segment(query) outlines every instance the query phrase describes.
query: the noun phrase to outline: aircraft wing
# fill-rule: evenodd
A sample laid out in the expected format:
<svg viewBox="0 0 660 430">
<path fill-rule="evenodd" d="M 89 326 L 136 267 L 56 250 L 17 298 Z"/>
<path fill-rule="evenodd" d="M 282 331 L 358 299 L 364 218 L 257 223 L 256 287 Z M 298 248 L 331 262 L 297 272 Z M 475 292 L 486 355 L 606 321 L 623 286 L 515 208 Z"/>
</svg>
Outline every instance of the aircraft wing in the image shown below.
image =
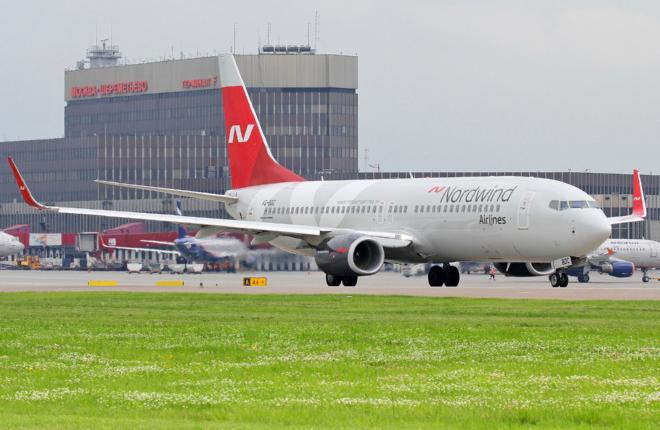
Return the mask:
<svg viewBox="0 0 660 430">
<path fill-rule="evenodd" d="M 172 242 L 169 242 L 153 240 L 140 240 L 141 242 L 165 246 L 174 246 L 176 245 Z"/>
<path fill-rule="evenodd" d="M 164 254 L 180 256 L 180 252 L 173 250 L 164 250 L 156 248 L 148 248 L 126 247 L 113 246 L 107 245 L 103 245 L 104 248 L 115 250 L 126 250 L 140 252 L 152 252 L 160 254 Z"/>
<path fill-rule="evenodd" d="M 609 247 L 606 253 L 595 254 L 588 256 L 587 259 L 588 264 L 596 266 L 600 266 L 605 263 L 611 261 L 613 256 L 616 253 Z"/>
<path fill-rule="evenodd" d="M 608 219 L 611 225 L 633 222 L 644 221 L 647 213 L 645 198 L 639 172 L 636 168 L 633 172 L 633 195 L 632 214 L 623 216 L 609 217 Z"/>
<path fill-rule="evenodd" d="M 386 248 L 395 248 L 409 246 L 413 240 L 409 235 L 390 232 L 383 232 L 364 230 L 351 230 L 295 224 L 269 223 L 268 222 L 198 217 L 163 214 L 119 211 L 51 206 L 40 203 L 33 197 L 18 168 L 10 156 L 8 160 L 18 186 L 24 200 L 29 205 L 38 209 L 65 214 L 73 214 L 150 221 L 156 221 L 200 226 L 207 232 L 232 231 L 251 234 L 256 236 L 263 235 L 268 235 L 271 240 L 279 236 L 287 236 L 304 239 L 321 238 L 326 235 L 334 233 L 356 233 L 375 238 Z M 164 189 L 158 192 L 170 192 Z"/>
<path fill-rule="evenodd" d="M 178 256 L 182 255 L 178 251 L 174 250 L 164 250 L 156 248 L 149 248 L 129 247 L 125 247 L 119 246 L 109 245 L 104 242 L 101 237 L 101 247 L 114 250 L 126 250 L 140 252 L 152 252 L 160 254 L 176 255 Z"/>
</svg>

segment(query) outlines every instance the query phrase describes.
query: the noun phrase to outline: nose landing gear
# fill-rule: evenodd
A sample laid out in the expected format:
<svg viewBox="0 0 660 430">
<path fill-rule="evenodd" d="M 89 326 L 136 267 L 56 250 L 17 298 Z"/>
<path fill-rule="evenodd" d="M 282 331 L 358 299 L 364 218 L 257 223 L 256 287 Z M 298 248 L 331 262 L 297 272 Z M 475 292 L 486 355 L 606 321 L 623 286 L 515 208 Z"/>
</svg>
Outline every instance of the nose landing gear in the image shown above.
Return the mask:
<svg viewBox="0 0 660 430">
<path fill-rule="evenodd" d="M 568 281 L 568 276 L 566 273 L 562 272 L 556 272 L 550 275 L 549 274 L 549 279 L 550 283 L 553 288 L 560 287 L 565 288 L 563 287 L 567 287 L 569 280 Z"/>
</svg>

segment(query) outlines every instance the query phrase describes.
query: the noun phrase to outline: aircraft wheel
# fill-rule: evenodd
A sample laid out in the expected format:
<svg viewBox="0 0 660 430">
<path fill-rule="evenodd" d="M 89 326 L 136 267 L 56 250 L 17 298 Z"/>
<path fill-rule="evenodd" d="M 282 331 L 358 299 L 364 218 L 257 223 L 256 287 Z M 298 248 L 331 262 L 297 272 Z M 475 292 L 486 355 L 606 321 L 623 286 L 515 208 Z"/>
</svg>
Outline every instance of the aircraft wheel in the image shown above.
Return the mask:
<svg viewBox="0 0 660 430">
<path fill-rule="evenodd" d="M 326 275 L 326 282 L 328 286 L 338 286 L 342 283 L 342 278 L 338 276 L 327 274 Z"/>
<path fill-rule="evenodd" d="M 445 275 L 446 277 L 445 270 L 440 266 L 435 265 L 431 267 L 428 274 L 428 282 L 431 287 L 442 287 L 445 281 Z"/>
<path fill-rule="evenodd" d="M 554 274 L 549 275 L 549 279 L 550 283 L 553 288 L 559 287 L 560 283 L 560 275 L 556 273 L 552 273 Z"/>
<path fill-rule="evenodd" d="M 561 273 L 560 276 L 560 281 L 559 286 L 563 288 L 567 287 L 569 282 L 568 275 L 564 273 Z"/>
<path fill-rule="evenodd" d="M 448 268 L 444 270 L 446 275 L 445 284 L 448 287 L 454 287 L 458 286 L 460 279 L 460 273 L 458 269 L 454 266 L 449 266 Z"/>
<path fill-rule="evenodd" d="M 583 283 L 587 283 L 590 281 L 590 277 L 589 274 L 585 274 L 578 276 L 578 282 Z"/>
<path fill-rule="evenodd" d="M 348 287 L 352 287 L 356 286 L 358 279 L 358 277 L 356 276 L 347 276 L 342 278 L 342 282 L 344 286 Z"/>
<path fill-rule="evenodd" d="M 642 279 L 642 281 L 646 283 L 649 282 L 650 278 L 646 275 L 644 275 Z"/>
</svg>

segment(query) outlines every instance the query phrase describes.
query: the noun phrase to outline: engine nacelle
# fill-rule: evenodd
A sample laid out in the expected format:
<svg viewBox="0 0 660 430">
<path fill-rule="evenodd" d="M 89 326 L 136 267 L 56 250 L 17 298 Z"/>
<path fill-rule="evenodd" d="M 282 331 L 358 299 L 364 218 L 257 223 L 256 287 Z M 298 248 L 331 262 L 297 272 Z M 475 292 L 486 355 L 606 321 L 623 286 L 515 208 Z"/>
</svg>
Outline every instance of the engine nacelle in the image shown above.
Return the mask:
<svg viewBox="0 0 660 430">
<path fill-rule="evenodd" d="M 385 256 L 383 247 L 379 242 L 369 237 L 350 234 L 333 237 L 321 243 L 317 248 L 315 259 L 317 266 L 326 273 L 337 276 L 359 276 L 372 275 L 380 271 L 383 265 Z"/>
<path fill-rule="evenodd" d="M 512 263 L 493 263 L 497 270 L 507 276 L 516 277 L 547 276 L 555 272 L 555 269 L 551 263 L 535 263 L 516 262 Z"/>
<path fill-rule="evenodd" d="M 615 261 L 611 263 L 606 263 L 601 266 L 601 272 L 607 273 L 609 275 L 614 277 L 623 278 L 629 277 L 633 275 L 635 268 L 634 264 L 630 262 L 626 261 Z"/>
</svg>

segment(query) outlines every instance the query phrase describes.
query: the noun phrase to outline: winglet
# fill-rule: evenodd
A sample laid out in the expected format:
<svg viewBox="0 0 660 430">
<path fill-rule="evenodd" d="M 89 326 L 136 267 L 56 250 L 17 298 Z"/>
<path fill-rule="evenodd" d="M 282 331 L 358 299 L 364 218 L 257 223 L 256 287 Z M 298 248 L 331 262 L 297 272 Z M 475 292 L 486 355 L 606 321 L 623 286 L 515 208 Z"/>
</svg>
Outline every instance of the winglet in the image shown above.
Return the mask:
<svg viewBox="0 0 660 430">
<path fill-rule="evenodd" d="M 12 158 L 13 157 L 8 157 L 8 161 L 13 172 L 15 179 L 25 203 L 38 209 L 42 210 L 48 208 L 45 206 L 38 202 L 32 195 Z"/>
<path fill-rule="evenodd" d="M 633 195 L 632 214 L 641 218 L 645 218 L 647 213 L 646 206 L 645 198 L 640 177 L 639 172 L 636 168 L 633 172 Z"/>
</svg>

